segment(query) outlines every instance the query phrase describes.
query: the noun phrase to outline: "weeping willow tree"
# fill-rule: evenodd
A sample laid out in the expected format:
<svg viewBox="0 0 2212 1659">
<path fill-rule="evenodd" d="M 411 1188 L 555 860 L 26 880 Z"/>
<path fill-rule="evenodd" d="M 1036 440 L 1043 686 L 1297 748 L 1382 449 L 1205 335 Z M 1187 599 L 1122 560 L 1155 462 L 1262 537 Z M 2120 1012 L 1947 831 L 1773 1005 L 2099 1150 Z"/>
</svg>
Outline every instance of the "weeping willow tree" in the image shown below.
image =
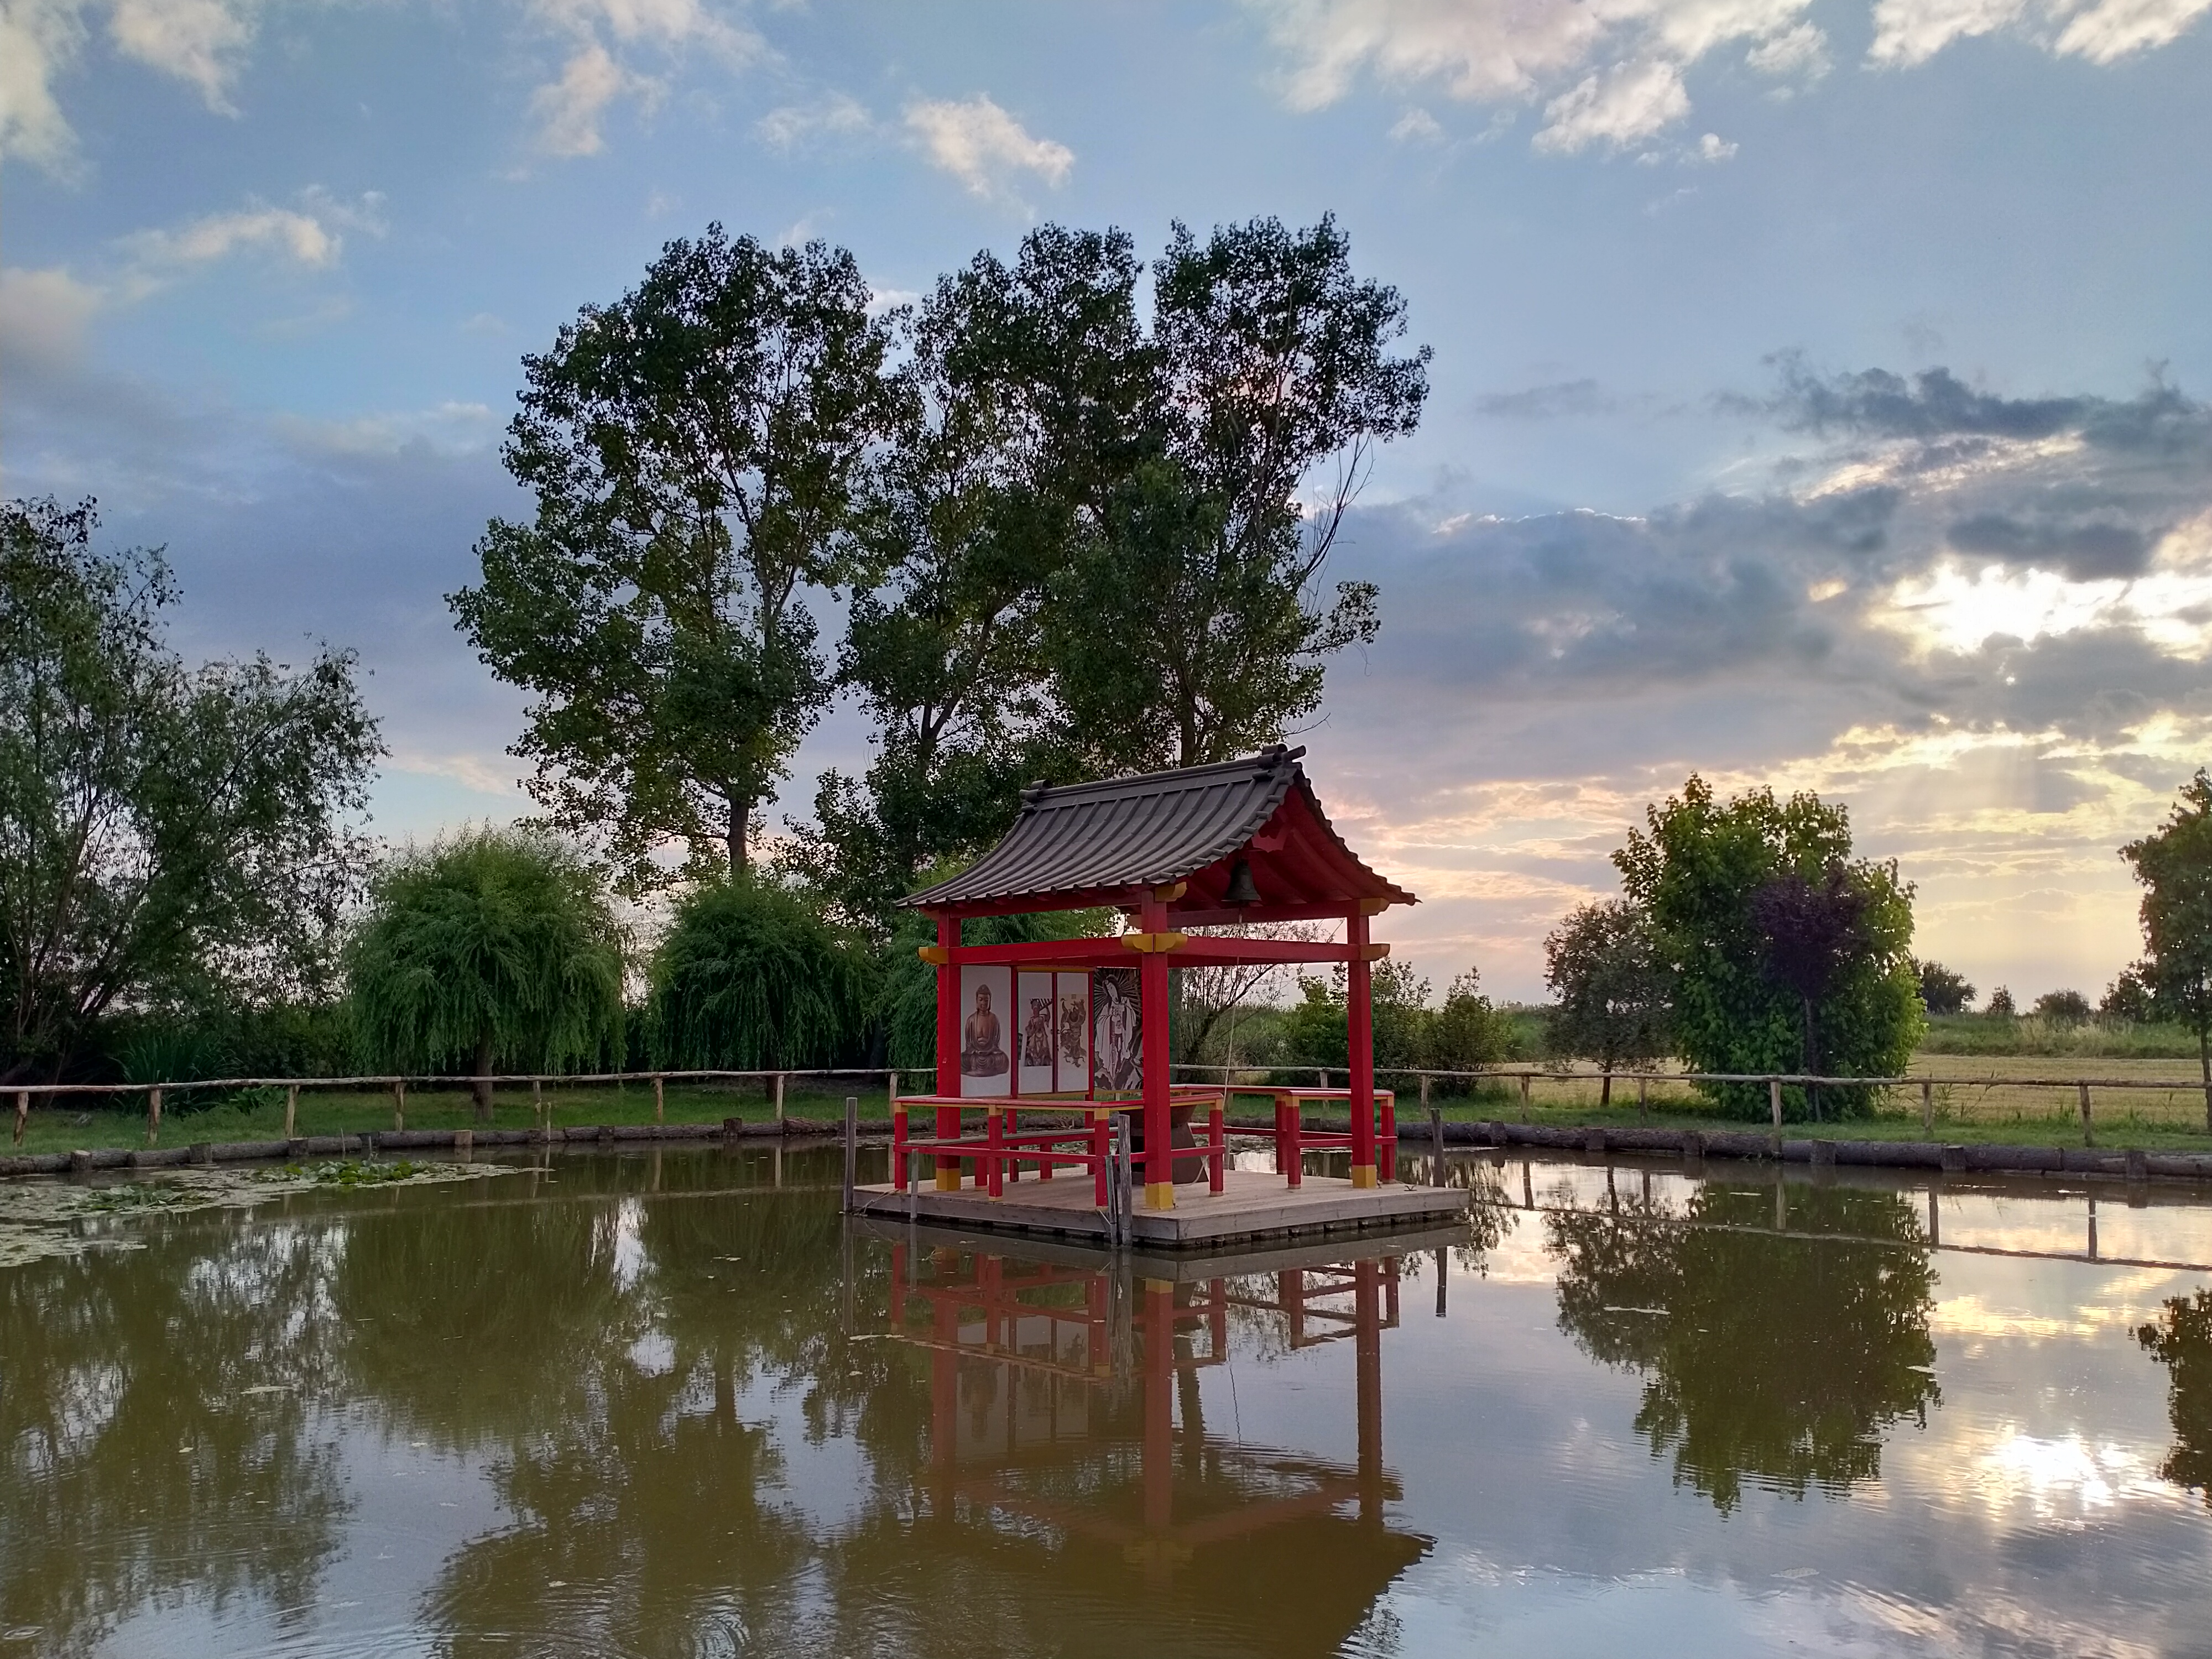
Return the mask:
<svg viewBox="0 0 2212 1659">
<path fill-rule="evenodd" d="M 764 877 L 744 875 L 696 888 L 682 901 L 651 965 L 648 1024 L 657 1063 L 676 1066 L 748 1069 L 832 1065 L 854 1059 L 866 1042 L 872 965 L 865 942 L 837 928 L 801 893 Z"/>
<path fill-rule="evenodd" d="M 525 830 L 486 829 L 467 832 L 393 859 L 372 883 L 370 913 L 350 942 L 347 963 L 357 1030 L 369 1063 L 414 1073 L 465 1066 L 473 1075 L 477 1116 L 489 1118 L 493 1068 L 548 1070 L 592 1059 L 623 1038 L 623 939 L 599 878 L 573 850 L 551 837 Z"/>
</svg>

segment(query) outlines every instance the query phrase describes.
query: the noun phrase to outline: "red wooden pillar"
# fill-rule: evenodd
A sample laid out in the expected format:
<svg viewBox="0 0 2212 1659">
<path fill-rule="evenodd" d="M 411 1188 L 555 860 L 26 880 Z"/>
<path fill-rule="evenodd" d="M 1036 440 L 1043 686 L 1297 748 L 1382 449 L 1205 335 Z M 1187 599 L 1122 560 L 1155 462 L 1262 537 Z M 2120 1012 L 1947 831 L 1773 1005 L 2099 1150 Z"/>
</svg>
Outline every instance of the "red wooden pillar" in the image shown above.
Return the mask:
<svg viewBox="0 0 2212 1659">
<path fill-rule="evenodd" d="M 961 943 L 961 922 L 956 915 L 939 914 L 938 920 L 938 949 L 945 957 L 937 964 L 937 1077 L 935 1091 L 939 1097 L 957 1097 L 962 1094 L 960 1061 L 962 1045 L 958 965 L 951 960 L 951 951 Z M 936 1160 L 935 1187 L 939 1190 L 957 1190 L 962 1182 L 959 1158 L 939 1155 Z M 935 1135 L 940 1141 L 958 1139 L 961 1116 L 957 1106 L 940 1106 L 936 1109 Z"/>
<path fill-rule="evenodd" d="M 1143 1514 L 1146 1528 L 1156 1535 L 1168 1528 L 1172 1520 L 1173 1445 L 1172 1437 L 1174 1310 L 1172 1285 L 1165 1281 L 1145 1279 L 1144 1349 L 1144 1431 L 1142 1464 Z"/>
<path fill-rule="evenodd" d="M 1156 949 L 1143 952 L 1140 968 L 1140 1011 L 1145 1123 L 1146 1207 L 1161 1212 L 1174 1207 L 1172 1128 L 1170 1115 L 1170 973 L 1167 954 Z M 1166 929 L 1166 904 L 1148 894 L 1140 910 L 1142 930 L 1156 937 Z"/>
<path fill-rule="evenodd" d="M 1381 1354 L 1381 1313 L 1378 1293 L 1381 1274 L 1378 1264 L 1370 1259 L 1355 1264 L 1355 1337 L 1359 1514 L 1361 1521 L 1379 1522 L 1382 1518 L 1382 1491 Z"/>
<path fill-rule="evenodd" d="M 1349 1103 L 1352 1123 L 1351 1182 L 1355 1188 L 1372 1188 L 1377 1184 L 1375 1134 L 1371 966 L 1368 959 L 1369 919 L 1364 909 L 1358 909 L 1347 917 L 1348 972 Z"/>
</svg>

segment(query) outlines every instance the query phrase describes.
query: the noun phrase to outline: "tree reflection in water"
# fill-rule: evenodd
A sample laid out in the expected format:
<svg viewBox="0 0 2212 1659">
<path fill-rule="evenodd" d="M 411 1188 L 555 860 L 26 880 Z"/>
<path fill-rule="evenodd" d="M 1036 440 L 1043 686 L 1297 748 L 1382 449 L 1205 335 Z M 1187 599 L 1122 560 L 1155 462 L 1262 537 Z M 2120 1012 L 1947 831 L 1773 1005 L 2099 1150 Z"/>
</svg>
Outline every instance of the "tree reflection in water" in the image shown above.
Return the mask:
<svg viewBox="0 0 2212 1659">
<path fill-rule="evenodd" d="M 1644 1373 L 1646 1385 L 1634 1425 L 1657 1454 L 1672 1452 L 1676 1481 L 1703 1491 L 1724 1514 L 1739 1505 L 1745 1480 L 1801 1496 L 1814 1486 L 1834 1492 L 1880 1474 L 1882 1436 L 1889 1425 L 1909 1417 L 1924 1426 L 1929 1406 L 1941 1404 L 1928 1326 L 1935 1275 L 1924 1231 L 1911 1203 L 1896 1192 L 1815 1184 L 1787 1189 L 1790 1231 L 1844 1236 L 1822 1239 L 1759 1235 L 1773 1223 L 1774 1189 L 1707 1182 L 1678 1211 L 1662 1201 L 1620 1200 L 1617 1213 L 1555 1213 L 1547 1218 L 1547 1245 L 1559 1259 L 1559 1325 L 1595 1360 Z"/>
<path fill-rule="evenodd" d="M 35 1628 L 38 1651 L 54 1656 L 92 1652 L 132 1613 L 183 1593 L 217 1607 L 247 1595 L 304 1615 L 348 1509 L 336 1448 L 319 1437 L 310 1403 L 325 1382 L 321 1254 L 312 1230 L 216 1214 L 134 1229 L 143 1248 L 48 1260 L 0 1272 L 0 1353 L 7 1360 L 0 1414 L 0 1629 Z"/>
<path fill-rule="evenodd" d="M 2193 1297 L 2168 1298 L 2157 1322 L 2141 1327 L 2136 1334 L 2139 1343 L 2168 1368 L 2168 1407 L 2174 1441 L 2159 1471 L 2163 1479 L 2201 1493 L 2208 1510 L 2212 1510 L 2212 1291 L 2198 1291 Z"/>
</svg>

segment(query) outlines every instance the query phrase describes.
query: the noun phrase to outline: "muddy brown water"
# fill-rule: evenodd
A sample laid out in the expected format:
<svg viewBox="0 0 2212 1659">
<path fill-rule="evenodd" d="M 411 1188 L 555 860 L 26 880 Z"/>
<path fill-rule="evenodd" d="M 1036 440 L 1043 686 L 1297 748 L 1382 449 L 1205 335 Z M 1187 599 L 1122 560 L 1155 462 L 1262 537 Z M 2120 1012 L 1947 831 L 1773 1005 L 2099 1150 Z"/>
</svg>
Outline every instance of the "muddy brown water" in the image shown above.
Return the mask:
<svg viewBox="0 0 2212 1659">
<path fill-rule="evenodd" d="M 70 1246 L 0 1271 L 0 1655 L 1449 1655 L 2212 1654 L 2212 1205 L 2177 1192 L 1957 1185 L 1469 1154 L 1446 1170 L 1481 1199 L 1468 1226 L 1410 1243 L 1305 1248 L 1200 1272 L 844 1224 L 836 1210 L 841 1153 L 750 1148 L 555 1156 L 535 1167 L 436 1186 L 296 1193 L 190 1212 L 115 1212 L 67 1222 Z"/>
</svg>

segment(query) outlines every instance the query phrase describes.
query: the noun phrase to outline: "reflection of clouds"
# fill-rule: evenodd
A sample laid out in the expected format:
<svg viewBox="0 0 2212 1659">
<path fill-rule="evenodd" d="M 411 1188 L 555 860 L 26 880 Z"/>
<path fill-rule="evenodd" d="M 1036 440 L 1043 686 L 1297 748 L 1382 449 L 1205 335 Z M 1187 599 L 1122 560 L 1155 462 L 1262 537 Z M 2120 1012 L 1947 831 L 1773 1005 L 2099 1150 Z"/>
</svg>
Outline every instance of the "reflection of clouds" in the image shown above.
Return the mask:
<svg viewBox="0 0 2212 1659">
<path fill-rule="evenodd" d="M 2157 1476 L 2151 1463 L 2136 1451 L 2110 1442 L 2092 1442 L 2079 1435 L 2041 1437 L 2007 1425 L 1993 1432 L 1993 1444 L 1974 1462 L 1966 1486 L 1992 1517 L 2002 1520 L 2026 1509 L 2039 1522 L 2081 1522 L 2125 1502 L 2147 1502 L 2166 1509 L 2188 1509 L 2186 1494 Z"/>
</svg>

